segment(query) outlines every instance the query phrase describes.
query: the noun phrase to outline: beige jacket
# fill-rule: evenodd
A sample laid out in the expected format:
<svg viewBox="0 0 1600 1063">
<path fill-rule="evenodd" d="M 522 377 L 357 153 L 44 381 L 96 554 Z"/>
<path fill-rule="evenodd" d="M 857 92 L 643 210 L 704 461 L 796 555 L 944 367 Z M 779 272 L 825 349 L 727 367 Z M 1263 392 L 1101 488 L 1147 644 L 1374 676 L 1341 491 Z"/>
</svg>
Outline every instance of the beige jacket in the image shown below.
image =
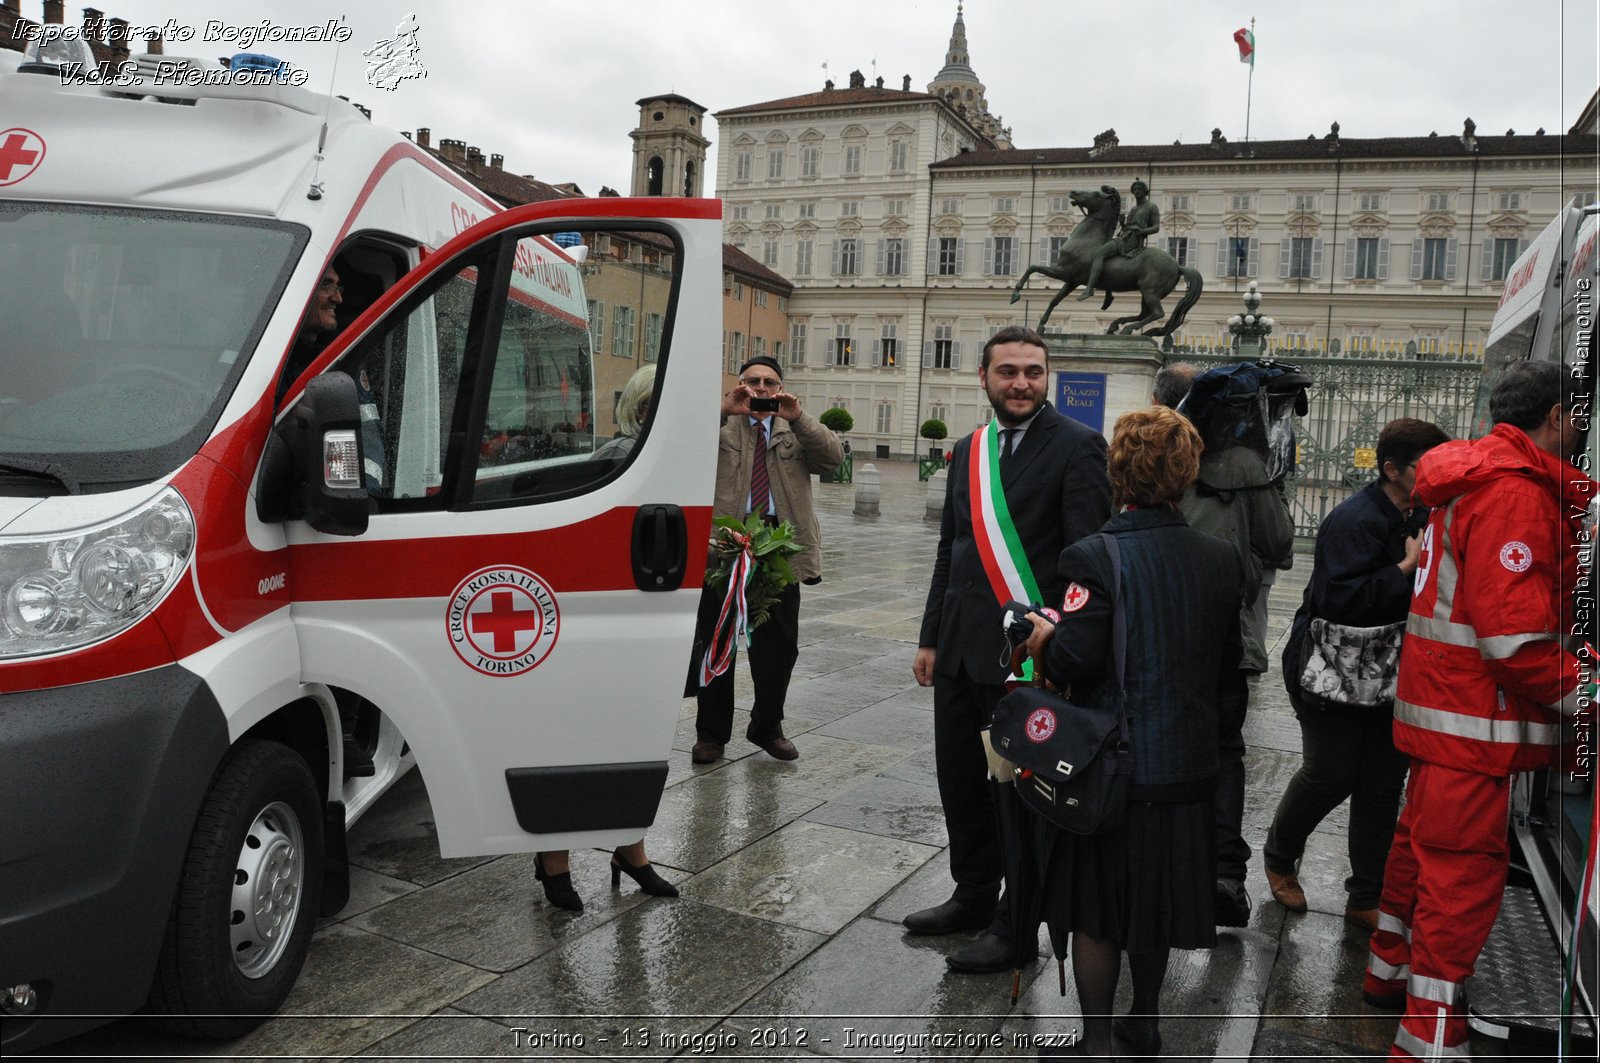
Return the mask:
<svg viewBox="0 0 1600 1063">
<path fill-rule="evenodd" d="M 775 414 L 769 420 L 770 431 L 766 459 L 776 516 L 793 524 L 797 541 L 807 548 L 791 560 L 800 581 L 821 578 L 821 545 L 819 525 L 812 504 L 811 475 L 830 472 L 842 463 L 845 455 L 839 438 L 805 411 L 791 423 Z M 757 431 L 746 414 L 724 417 L 719 440 L 714 516 L 746 517 Z"/>
</svg>

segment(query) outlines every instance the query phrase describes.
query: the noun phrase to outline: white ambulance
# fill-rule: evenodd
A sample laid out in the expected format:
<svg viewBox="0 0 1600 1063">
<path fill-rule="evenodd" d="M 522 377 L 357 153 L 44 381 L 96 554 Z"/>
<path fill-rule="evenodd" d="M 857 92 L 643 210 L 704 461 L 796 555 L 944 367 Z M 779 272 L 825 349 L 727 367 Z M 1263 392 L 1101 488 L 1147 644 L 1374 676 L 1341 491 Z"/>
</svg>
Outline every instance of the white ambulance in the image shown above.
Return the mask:
<svg viewBox="0 0 1600 1063">
<path fill-rule="evenodd" d="M 66 85 L 57 71 L 0 52 L 0 945 L 0 1046 L 19 1051 L 142 1008 L 197 1036 L 237 1036 L 281 1004 L 299 973 L 318 914 L 339 910 L 348 895 L 344 832 L 408 768 L 421 769 L 446 857 L 611 845 L 635 841 L 654 820 L 679 709 L 710 522 L 719 368 L 720 205 L 710 200 L 560 200 L 505 211 L 406 139 L 373 125 L 351 104 L 286 85 Z M 639 330 L 626 347 L 659 364 L 650 421 L 625 459 L 596 458 L 591 326 Z M 599 307 L 586 298 L 581 260 L 550 237 L 572 232 L 654 232 L 672 244 L 658 305 Z M 330 304 L 341 319 L 325 333 L 318 316 Z M 345 748 L 359 750 L 363 775 L 346 768 Z"/>
</svg>

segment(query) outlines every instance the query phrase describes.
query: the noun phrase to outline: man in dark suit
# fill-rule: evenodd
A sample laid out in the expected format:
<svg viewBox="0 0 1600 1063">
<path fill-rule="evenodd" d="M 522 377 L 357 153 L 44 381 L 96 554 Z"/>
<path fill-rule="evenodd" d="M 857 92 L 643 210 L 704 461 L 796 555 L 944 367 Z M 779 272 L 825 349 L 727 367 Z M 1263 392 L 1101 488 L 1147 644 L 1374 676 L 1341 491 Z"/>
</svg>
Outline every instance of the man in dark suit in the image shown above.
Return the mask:
<svg viewBox="0 0 1600 1063">
<path fill-rule="evenodd" d="M 1003 869 L 998 823 L 979 731 L 987 727 L 1008 675 L 1000 618 L 1005 598 L 1033 598 L 1029 603 L 1059 608 L 1065 588 L 1056 568 L 1063 548 L 1099 529 L 1111 514 L 1105 440 L 1098 433 L 1057 413 L 1047 402 L 1049 378 L 1045 341 L 1031 329 L 1013 326 L 998 331 L 984 347 L 978 378 L 995 412 L 995 424 L 957 442 L 949 469 L 940 540 L 914 666 L 918 683 L 934 687 L 935 764 L 948 835 L 954 893 L 946 903 L 908 915 L 903 922 L 912 933 L 943 934 L 988 927 L 987 933 L 948 956 L 952 969 L 975 973 L 1010 969 L 1012 959 L 1003 916 L 995 914 Z M 1002 498 L 989 486 L 990 506 L 974 509 L 974 478 L 982 502 L 986 459 L 996 454 Z"/>
</svg>

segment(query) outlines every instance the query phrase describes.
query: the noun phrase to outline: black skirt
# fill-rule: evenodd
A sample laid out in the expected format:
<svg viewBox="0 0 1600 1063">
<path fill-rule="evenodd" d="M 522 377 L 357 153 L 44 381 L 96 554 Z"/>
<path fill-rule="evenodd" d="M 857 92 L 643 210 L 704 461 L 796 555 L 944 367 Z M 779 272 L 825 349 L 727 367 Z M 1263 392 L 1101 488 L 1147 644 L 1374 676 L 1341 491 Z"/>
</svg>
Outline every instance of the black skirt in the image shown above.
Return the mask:
<svg viewBox="0 0 1600 1063">
<path fill-rule="evenodd" d="M 1105 836 L 1085 837 L 1057 832 L 1045 880 L 1040 914 L 1058 940 L 1077 930 L 1097 939 L 1117 941 L 1130 956 L 1168 948 L 1187 949 L 1209 948 L 1215 944 L 1215 804 L 1209 800 L 1182 802 L 1131 801 L 1123 829 Z"/>
</svg>

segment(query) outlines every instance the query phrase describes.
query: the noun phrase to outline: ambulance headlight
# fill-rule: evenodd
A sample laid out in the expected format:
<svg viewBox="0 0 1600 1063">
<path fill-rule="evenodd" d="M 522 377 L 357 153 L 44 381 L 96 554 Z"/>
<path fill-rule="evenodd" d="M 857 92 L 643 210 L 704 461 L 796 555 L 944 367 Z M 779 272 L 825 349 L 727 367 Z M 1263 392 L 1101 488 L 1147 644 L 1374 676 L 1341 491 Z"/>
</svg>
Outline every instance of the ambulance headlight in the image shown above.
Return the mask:
<svg viewBox="0 0 1600 1063">
<path fill-rule="evenodd" d="M 192 555 L 195 535 L 193 517 L 181 496 L 169 486 L 140 508 L 94 528 L 74 530 L 70 535 L 35 537 L 0 537 L 0 659 L 25 657 L 79 648 L 119 634 L 150 613 L 182 576 Z"/>
</svg>

